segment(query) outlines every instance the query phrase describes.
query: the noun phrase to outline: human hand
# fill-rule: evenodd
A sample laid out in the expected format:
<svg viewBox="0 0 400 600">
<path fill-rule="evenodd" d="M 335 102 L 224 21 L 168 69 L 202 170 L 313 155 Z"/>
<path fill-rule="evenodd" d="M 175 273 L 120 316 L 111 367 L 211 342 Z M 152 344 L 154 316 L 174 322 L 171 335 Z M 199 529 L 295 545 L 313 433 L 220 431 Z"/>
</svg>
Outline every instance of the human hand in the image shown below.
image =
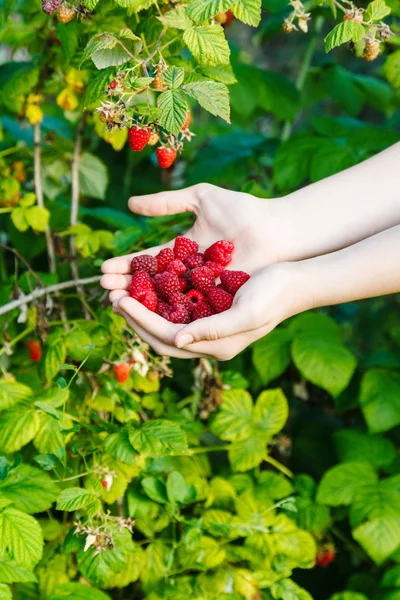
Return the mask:
<svg viewBox="0 0 400 600">
<path fill-rule="evenodd" d="M 147 309 L 133 298 L 127 297 L 123 290 L 115 290 L 112 294 L 114 311 L 122 316 L 141 338 L 152 346 L 157 353 L 180 358 L 210 357 L 219 360 L 229 360 L 253 342 L 267 334 L 285 319 L 308 308 L 308 301 L 306 287 L 302 285 L 301 263 L 277 263 L 256 272 L 247 283 L 243 285 L 237 293 L 232 306 L 228 311 L 206 318 L 200 319 L 188 325 L 173 324 Z"/>
</svg>

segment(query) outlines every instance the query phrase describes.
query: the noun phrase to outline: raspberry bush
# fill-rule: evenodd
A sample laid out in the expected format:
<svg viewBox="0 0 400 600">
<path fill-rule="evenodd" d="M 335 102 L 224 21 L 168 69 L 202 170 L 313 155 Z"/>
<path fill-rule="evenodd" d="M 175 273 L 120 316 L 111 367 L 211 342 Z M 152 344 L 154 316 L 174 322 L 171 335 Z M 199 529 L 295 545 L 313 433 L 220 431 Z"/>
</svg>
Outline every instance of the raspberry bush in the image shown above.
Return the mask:
<svg viewBox="0 0 400 600">
<path fill-rule="evenodd" d="M 98 284 L 102 260 L 178 238 L 175 251 L 164 249 L 157 258 L 135 260 L 135 290 L 144 304 L 176 321 L 201 318 L 226 308 L 248 275 L 228 270 L 233 247 L 219 242 L 203 253 L 179 235 L 188 227 L 190 216 L 141 219 L 126 212 L 128 196 L 207 181 L 270 199 L 354 165 L 400 139 L 400 10 L 397 0 L 353 3 L 345 1 L 227 0 L 158 1 L 154 0 L 2 0 L 0 63 L 0 271 L 1 275 L 0 424 L 0 600 L 129 600 L 215 600 L 395 600 L 400 594 L 400 469 L 398 457 L 400 332 L 398 298 L 385 298 L 294 317 L 234 360 L 219 364 L 203 359 L 192 364 L 155 355 L 111 310 Z M 152 280 L 160 276 L 166 302 L 157 302 Z M 194 273 L 193 290 L 182 291 L 186 272 Z M 222 286 L 210 288 L 221 275 Z"/>
</svg>

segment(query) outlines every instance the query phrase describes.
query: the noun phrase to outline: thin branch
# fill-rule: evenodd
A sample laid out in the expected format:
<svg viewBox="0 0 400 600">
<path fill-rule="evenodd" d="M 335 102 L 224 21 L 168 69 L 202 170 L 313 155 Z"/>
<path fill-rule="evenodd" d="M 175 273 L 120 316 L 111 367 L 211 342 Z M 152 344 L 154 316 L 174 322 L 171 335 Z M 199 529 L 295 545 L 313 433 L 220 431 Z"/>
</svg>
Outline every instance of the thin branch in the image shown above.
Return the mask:
<svg viewBox="0 0 400 600">
<path fill-rule="evenodd" d="M 45 209 L 42 183 L 41 168 L 41 134 L 40 123 L 36 123 L 34 126 L 34 176 L 35 192 L 37 199 L 38 206 Z M 51 273 L 56 273 L 56 259 L 54 245 L 49 226 L 47 226 L 45 232 L 49 265 L 49 269 Z"/>
<path fill-rule="evenodd" d="M 4 244 L 0 243 L 0 247 L 14 254 L 14 256 L 20 260 L 23 263 L 39 285 L 43 286 L 43 283 L 39 277 L 20 253 L 15 249 Z"/>
<path fill-rule="evenodd" d="M 167 30 L 167 29 L 168 28 L 164 27 L 160 34 L 155 47 L 151 54 L 143 61 L 143 66 L 147 65 L 150 61 L 156 54 L 159 50 L 161 45 L 161 42 L 164 37 Z"/>
<path fill-rule="evenodd" d="M 100 276 L 92 276 L 92 277 L 63 282 L 46 287 L 34 290 L 32 293 L 12 301 L 0 308 L 0 316 L 1 316 L 17 308 L 49 294 L 56 293 L 62 290 L 74 287 L 77 285 L 81 286 L 99 282 L 100 280 Z"/>
</svg>

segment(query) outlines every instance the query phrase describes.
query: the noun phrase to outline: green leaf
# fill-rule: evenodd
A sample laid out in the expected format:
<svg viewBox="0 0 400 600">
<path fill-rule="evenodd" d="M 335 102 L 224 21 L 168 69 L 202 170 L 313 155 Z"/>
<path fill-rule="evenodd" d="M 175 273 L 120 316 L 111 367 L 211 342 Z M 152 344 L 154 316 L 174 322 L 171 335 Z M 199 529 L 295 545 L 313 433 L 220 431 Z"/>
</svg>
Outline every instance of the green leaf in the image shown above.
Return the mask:
<svg viewBox="0 0 400 600">
<path fill-rule="evenodd" d="M 235 0 L 191 0 L 188 9 L 188 14 L 197 24 L 201 24 L 212 19 L 216 14 L 225 12 L 233 6 Z"/>
<path fill-rule="evenodd" d="M 168 500 L 172 503 L 177 502 L 184 505 L 188 491 L 184 478 L 180 472 L 176 471 L 172 471 L 168 476 L 166 485 Z"/>
<path fill-rule="evenodd" d="M 362 39 L 366 32 L 362 24 L 352 20 L 347 20 L 340 23 L 333 28 L 325 38 L 325 51 L 328 52 L 334 48 L 350 41 L 356 42 Z"/>
<path fill-rule="evenodd" d="M 98 69 L 104 69 L 108 67 L 121 65 L 129 61 L 134 55 L 138 38 L 134 34 L 126 35 L 130 30 L 124 29 L 117 35 L 107 32 L 102 32 L 97 34 L 91 38 L 86 46 L 82 57 L 81 64 L 90 58 Z"/>
<path fill-rule="evenodd" d="M 182 84 L 184 79 L 185 73 L 184 68 L 173 66 L 164 71 L 162 75 L 162 79 L 166 85 L 172 89 L 178 89 Z"/>
<path fill-rule="evenodd" d="M 129 438 L 132 446 L 140 453 L 146 456 L 173 455 L 185 454 L 187 451 L 187 442 L 185 434 L 178 424 L 168 420 L 151 420 L 142 424 L 135 430 L 129 433 Z"/>
<path fill-rule="evenodd" d="M 42 512 L 50 508 L 56 499 L 59 492 L 58 486 L 52 481 L 48 475 L 41 470 L 25 464 L 21 464 L 10 472 L 7 478 L 0 482 L 0 495 L 11 501 L 17 509 L 30 513 L 37 513 Z"/>
<path fill-rule="evenodd" d="M 64 431 L 72 428 L 73 424 L 72 420 L 69 417 L 63 416 L 59 421 L 50 416 L 45 414 L 39 414 L 39 427 L 34 439 L 34 445 L 41 454 L 57 454 L 58 450 L 60 447 L 64 448 L 67 440 Z"/>
<path fill-rule="evenodd" d="M 399 49 L 388 56 L 383 67 L 384 73 L 387 79 L 392 86 L 396 89 L 400 89 L 400 49 Z"/>
<path fill-rule="evenodd" d="M 244 390 L 230 390 L 223 392 L 223 401 L 219 411 L 211 425 L 211 431 L 222 439 L 232 441 L 239 441 L 250 437 L 253 432 L 252 422 L 253 408 L 252 398 L 248 392 Z"/>
<path fill-rule="evenodd" d="M 71 487 L 66 489 L 62 491 L 57 500 L 57 510 L 68 511 L 73 511 L 85 508 L 92 502 L 93 502 L 95 498 L 87 489 L 75 487 Z"/>
<path fill-rule="evenodd" d="M 219 65 L 215 67 L 202 67 L 202 72 L 207 78 L 229 85 L 236 83 L 238 82 L 233 71 L 231 65 Z"/>
<path fill-rule="evenodd" d="M 158 503 L 168 503 L 168 498 L 165 484 L 159 479 L 155 477 L 145 477 L 142 481 L 142 486 L 145 492 L 149 498 Z"/>
<path fill-rule="evenodd" d="M 331 518 L 329 509 L 327 506 L 318 504 L 308 498 L 296 497 L 296 505 L 297 511 L 295 515 L 296 522 L 300 528 L 309 531 L 319 537 L 321 533 L 325 531 L 331 525 Z"/>
<path fill-rule="evenodd" d="M 11 590 L 9 586 L 4 584 L 0 584 L 0 600 L 13 600 Z"/>
<path fill-rule="evenodd" d="M 267 436 L 271 437 L 282 429 L 287 420 L 289 412 L 287 399 L 281 389 L 276 389 L 272 390 L 264 390 L 258 397 L 254 408 L 253 419 L 254 430 L 261 432 Z"/>
<path fill-rule="evenodd" d="M 114 549 L 107 548 L 104 552 L 96 553 L 96 548 L 91 547 L 85 552 L 83 548 L 78 551 L 77 556 L 78 567 L 83 577 L 95 584 L 101 586 L 111 583 L 114 576 L 123 571 L 126 567 L 128 552 L 134 551 L 134 545 L 132 541 L 131 534 L 125 529 L 119 532 L 117 528 L 112 528 L 112 535 L 114 543 Z"/>
<path fill-rule="evenodd" d="M 26 568 L 9 559 L 1 558 L 0 561 L 0 583 L 31 582 L 37 582 L 36 576 L 32 573 Z"/>
<path fill-rule="evenodd" d="M 50 382 L 58 373 L 59 367 L 65 363 L 66 359 L 66 347 L 63 339 L 58 340 L 58 341 L 47 346 L 46 352 L 44 360 L 44 371 L 46 379 Z"/>
<path fill-rule="evenodd" d="M 266 385 L 284 373 L 291 361 L 290 349 L 292 338 L 291 333 L 285 328 L 276 329 L 266 336 L 257 341 L 252 347 L 252 357 L 253 363 L 258 373 L 263 384 Z"/>
<path fill-rule="evenodd" d="M 0 414 L 0 449 L 6 453 L 11 453 L 19 450 L 33 439 L 39 428 L 39 416 L 36 411 L 30 408 L 23 409 L 17 406 L 13 409 Z"/>
<path fill-rule="evenodd" d="M 392 516 L 400 519 L 400 492 L 384 485 L 383 482 L 378 482 L 373 485 L 366 485 L 361 487 L 355 495 L 350 511 L 350 521 L 353 528 L 361 524 L 363 521 L 379 519 L 386 516 Z"/>
<path fill-rule="evenodd" d="M 308 177 L 314 152 L 320 147 L 321 142 L 321 138 L 307 134 L 298 134 L 293 136 L 287 141 L 281 144 L 275 156 L 274 167 L 274 178 L 277 185 L 280 190 L 288 190 L 297 187 Z"/>
<path fill-rule="evenodd" d="M 222 27 L 218 25 L 202 26 L 186 30 L 183 35 L 183 40 L 196 60 L 201 65 L 209 66 L 224 65 L 229 64 L 230 50 L 227 42 L 225 38 L 224 31 Z"/>
<path fill-rule="evenodd" d="M 45 231 L 50 219 L 50 214 L 49 210 L 43 207 L 34 206 L 25 211 L 25 217 L 29 225 L 34 231 L 43 232 Z"/>
<path fill-rule="evenodd" d="M 305 330 L 296 334 L 294 340 L 292 347 L 292 354 L 294 363 L 300 372 L 306 379 L 328 391 L 333 397 L 337 397 L 348 385 L 356 367 L 356 360 L 354 356 L 342 343 L 332 336 L 324 335 L 322 331 L 314 330 Z"/>
<path fill-rule="evenodd" d="M 387 6 L 384 0 L 374 0 L 369 3 L 365 12 L 363 16 L 365 21 L 379 21 L 383 19 L 391 13 L 391 7 Z"/>
<path fill-rule="evenodd" d="M 189 16 L 186 8 L 180 5 L 179 4 L 176 8 L 168 11 L 164 14 L 157 17 L 163 24 L 168 26 L 172 28 L 184 30 L 190 28 L 193 24 L 193 23 Z"/>
<path fill-rule="evenodd" d="M 377 480 L 377 476 L 371 465 L 365 462 L 351 462 L 340 465 L 338 465 L 328 470 L 324 475 L 319 486 L 317 496 L 317 501 L 322 504 L 326 504 L 332 506 L 347 505 L 351 504 L 357 491 L 364 485 L 371 484 L 375 484 Z"/>
<path fill-rule="evenodd" d="M 362 411 L 366 420 L 369 430 L 374 433 L 388 430 L 396 426 L 400 423 L 400 377 L 396 372 L 388 371 L 381 369 L 371 369 L 365 373 L 361 382 L 360 397 L 359 399 Z"/>
<path fill-rule="evenodd" d="M 365 523 L 353 530 L 353 537 L 364 549 L 367 553 L 374 561 L 378 565 L 385 561 L 400 545 L 400 518 L 387 515 L 382 517 Z"/>
<path fill-rule="evenodd" d="M 176 136 L 181 130 L 185 120 L 188 108 L 187 103 L 183 95 L 180 91 L 173 90 L 169 90 L 160 94 L 159 95 L 157 103 L 160 113 L 159 120 L 161 124 L 166 130 Z"/>
<path fill-rule="evenodd" d="M 6 379 L 0 379 L 0 410 L 4 410 L 10 408 L 14 406 L 20 402 L 29 398 L 32 394 L 32 390 L 28 386 L 18 382 Z"/>
<path fill-rule="evenodd" d="M 236 471 L 245 471 L 257 467 L 263 460 L 266 454 L 266 442 L 263 436 L 253 434 L 250 438 L 235 442 L 230 445 L 228 453 L 229 459 L 233 469 Z"/>
<path fill-rule="evenodd" d="M 85 91 L 85 95 L 84 102 L 86 107 L 95 103 L 103 96 L 106 89 L 110 82 L 112 74 L 113 69 L 106 70 L 106 69 L 98 72 L 90 73 L 91 77 L 86 86 Z"/>
<path fill-rule="evenodd" d="M 21 207 L 17 207 L 12 210 L 11 219 L 14 225 L 18 231 L 23 232 L 27 231 L 29 227 L 29 224 L 26 217 L 27 215 L 27 210 Z"/>
<path fill-rule="evenodd" d="M 106 165 L 96 156 L 92 154 L 84 152 L 80 157 L 79 168 L 79 178 L 82 196 L 84 195 L 101 200 L 105 200 L 105 195 L 108 184 L 108 173 Z"/>
<path fill-rule="evenodd" d="M 390 465 L 396 457 L 396 449 L 390 440 L 378 435 L 372 435 L 355 430 L 345 429 L 334 433 L 335 446 L 339 457 L 342 462 L 365 461 L 370 463 L 377 468 Z"/>
<path fill-rule="evenodd" d="M 230 116 L 229 93 L 228 89 L 225 84 L 211 81 L 200 81 L 186 84 L 182 87 L 182 91 L 189 96 L 195 98 L 202 107 L 213 115 L 218 116 L 230 123 Z"/>
<path fill-rule="evenodd" d="M 39 561 L 42 555 L 43 545 L 43 541 L 41 528 L 39 524 L 33 517 L 22 512 L 13 507 L 8 506 L 0 512 L 0 557 L 7 555 L 12 560 L 14 560 L 21 565 L 30 569 Z"/>
<path fill-rule="evenodd" d="M 261 0 L 239 0 L 232 6 L 232 11 L 235 17 L 246 24 L 255 27 L 259 25 L 261 18 L 261 12 L 262 4 Z"/>
<path fill-rule="evenodd" d="M 121 432 L 111 434 L 105 439 L 104 446 L 105 451 L 113 456 L 116 460 L 121 461 L 128 465 L 133 466 L 136 464 L 137 453 L 135 452 L 129 439 L 129 433 L 125 430 L 119 431 Z"/>
<path fill-rule="evenodd" d="M 54 469 L 58 462 L 58 457 L 53 454 L 41 454 L 33 457 L 34 461 L 44 470 L 46 471 L 50 471 Z"/>
<path fill-rule="evenodd" d="M 65 583 L 61 585 L 57 585 L 48 600 L 110 600 L 110 596 L 104 592 L 86 584 L 73 582 Z"/>
<path fill-rule="evenodd" d="M 282 579 L 278 582 L 273 584 L 271 588 L 272 597 L 276 600 L 313 600 L 310 594 L 290 579 Z"/>
<path fill-rule="evenodd" d="M 145 584 L 149 583 L 153 584 L 158 581 L 164 578 L 167 572 L 167 565 L 169 564 L 171 557 L 171 550 L 169 546 L 160 541 L 156 541 L 149 544 L 145 552 L 145 562 L 141 578 Z"/>
</svg>

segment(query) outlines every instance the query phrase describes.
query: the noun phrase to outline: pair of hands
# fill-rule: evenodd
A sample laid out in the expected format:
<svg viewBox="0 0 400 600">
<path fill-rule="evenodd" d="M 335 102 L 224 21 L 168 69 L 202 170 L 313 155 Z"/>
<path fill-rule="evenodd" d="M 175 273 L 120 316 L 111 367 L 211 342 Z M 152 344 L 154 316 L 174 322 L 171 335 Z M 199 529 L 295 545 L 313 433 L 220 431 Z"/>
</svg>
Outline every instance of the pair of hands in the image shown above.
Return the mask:
<svg viewBox="0 0 400 600">
<path fill-rule="evenodd" d="M 149 311 L 137 301 L 129 297 L 128 287 L 131 281 L 130 264 L 133 256 L 145 253 L 156 255 L 162 247 L 173 246 L 173 241 L 163 246 L 154 247 L 142 252 L 108 260 L 103 263 L 101 285 L 110 292 L 109 296 L 114 311 L 124 317 L 131 328 L 159 354 L 181 358 L 210 357 L 220 360 L 229 360 L 254 341 L 266 335 L 283 320 L 303 309 L 301 286 L 295 263 L 280 262 L 285 241 L 281 239 L 277 206 L 272 201 L 259 199 L 247 194 L 225 190 L 209 184 L 201 184 L 183 190 L 167 192 L 141 197 L 132 197 L 129 201 L 129 209 L 136 214 L 151 216 L 162 216 L 190 212 L 196 213 L 196 220 L 193 226 L 185 235 L 199 243 L 200 252 L 217 240 L 226 239 L 234 242 L 235 249 L 229 269 L 245 271 L 251 275 L 250 280 L 239 290 L 229 311 L 196 321 L 187 325 L 170 323 L 155 313 Z"/>
</svg>

